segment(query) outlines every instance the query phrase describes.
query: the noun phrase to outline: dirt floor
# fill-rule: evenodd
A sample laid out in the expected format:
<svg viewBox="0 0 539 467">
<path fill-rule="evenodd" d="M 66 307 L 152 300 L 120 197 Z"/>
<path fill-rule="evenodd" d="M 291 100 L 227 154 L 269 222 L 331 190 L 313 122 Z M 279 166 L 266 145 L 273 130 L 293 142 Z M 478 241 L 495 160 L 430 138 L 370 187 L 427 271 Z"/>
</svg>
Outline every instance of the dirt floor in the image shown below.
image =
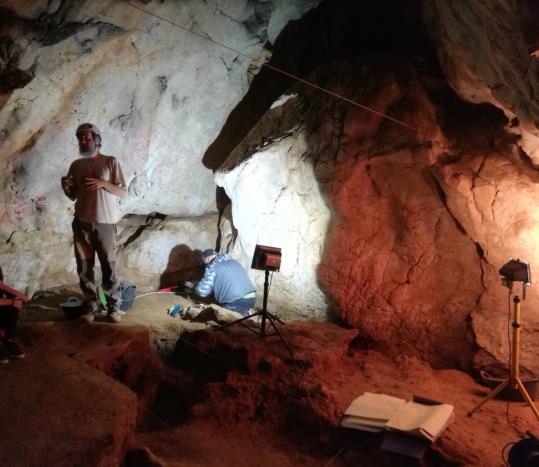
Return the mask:
<svg viewBox="0 0 539 467">
<path fill-rule="evenodd" d="M 396 466 L 503 465 L 502 449 L 526 430 L 539 431 L 539 424 L 526 404 L 492 400 L 471 418 L 466 415 L 488 391 L 469 376 L 456 370 L 435 370 L 413 356 L 392 358 L 372 349 L 356 331 L 329 324 L 291 321 L 279 327 L 292 355 L 277 336 L 262 338 L 240 325 L 216 331 L 211 322 L 235 318 L 217 312 L 209 324 L 169 317 L 165 309 L 175 302 L 194 309 L 191 299 L 171 293 L 140 296 L 120 324 L 106 324 L 105 317 L 89 326 L 64 317 L 58 305 L 77 292 L 74 287 L 43 293 L 26 307 L 21 317 L 20 338 L 26 349 L 26 358 L 0 366 L 0 465 L 48 466 L 52 465 L 125 466 Z M 416 394 L 455 405 L 455 417 L 451 425 L 426 452 L 422 461 L 379 450 L 383 435 L 339 428 L 341 415 L 351 401 L 367 390 L 409 399 Z"/>
</svg>

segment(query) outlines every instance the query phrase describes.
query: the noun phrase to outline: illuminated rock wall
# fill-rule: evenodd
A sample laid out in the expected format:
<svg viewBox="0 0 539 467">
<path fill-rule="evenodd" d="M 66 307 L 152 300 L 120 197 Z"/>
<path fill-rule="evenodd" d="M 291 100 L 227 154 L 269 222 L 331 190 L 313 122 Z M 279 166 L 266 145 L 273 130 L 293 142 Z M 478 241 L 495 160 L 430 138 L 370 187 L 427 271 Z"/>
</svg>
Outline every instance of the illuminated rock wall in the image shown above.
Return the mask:
<svg viewBox="0 0 539 467">
<path fill-rule="evenodd" d="M 292 122 L 275 115 L 281 126 L 281 135 L 289 135 L 294 123 L 307 122 L 300 132 L 309 145 L 306 154 L 298 150 L 296 157 L 313 162 L 316 179 L 331 215 L 317 278 L 329 301 L 344 320 L 363 331 L 366 340 L 393 352 L 418 353 L 435 364 L 468 366 L 473 359 L 477 368 L 505 367 L 508 359 L 507 324 L 512 305 L 508 302 L 508 290 L 501 285 L 498 270 L 511 257 L 526 260 L 534 267 L 538 262 L 536 240 L 539 226 L 535 208 L 537 196 L 538 100 L 539 82 L 538 63 L 533 44 L 526 44 L 520 30 L 522 3 L 484 0 L 464 9 L 446 2 L 423 2 L 424 20 L 437 46 L 438 57 L 449 84 L 463 101 L 459 101 L 416 62 L 417 74 L 399 70 L 398 61 L 363 68 L 345 67 L 312 76 L 313 81 L 418 128 L 418 132 L 331 99 L 318 99 L 314 93 L 302 97 L 313 102 Z M 538 372 L 539 297 L 532 286 L 523 305 L 522 362 L 527 369 Z M 279 132 L 262 121 L 254 138 L 234 151 L 224 172 L 251 154 L 260 154 L 266 143 L 279 140 Z M 267 217 L 265 224 L 272 235 L 285 221 L 285 217 Z M 260 179 L 274 179 L 270 164 L 260 170 Z M 487 103 L 501 109 L 499 113 L 487 105 L 469 105 Z M 253 237 L 240 229 L 237 237 Z"/>
<path fill-rule="evenodd" d="M 536 50 L 520 34 L 519 1 L 481 0 L 462 8 L 458 2 L 422 1 L 423 18 L 437 52 L 440 68 L 427 57 L 389 55 L 375 60 L 368 57 L 380 44 L 361 44 L 359 59 L 316 70 L 309 79 L 338 93 L 400 120 L 404 125 L 302 86 L 274 105 L 258 123 L 236 114 L 254 126 L 246 138 L 229 155 L 229 146 L 221 144 L 203 162 L 227 160 L 214 175 L 202 162 L 239 103 L 257 104 L 244 98 L 262 64 L 271 55 L 265 44 L 274 42 L 285 25 L 315 7 L 319 1 L 200 1 L 136 3 L 166 21 L 121 2 L 100 0 L 83 4 L 68 0 L 55 2 L 33 1 L 2 3 L 13 10 L 0 27 L 0 165 L 0 262 L 13 285 L 28 291 L 76 282 L 71 241 L 72 204 L 62 194 L 58 180 L 78 153 L 73 131 L 81 121 L 93 121 L 104 131 L 103 153 L 118 156 L 129 184 L 129 196 L 121 202 L 119 271 L 142 289 L 165 285 L 194 269 L 193 252 L 219 243 L 248 267 L 257 242 L 283 248 L 282 270 L 273 276 L 270 305 L 289 317 L 324 319 L 330 312 L 361 331 L 364 342 L 394 353 L 416 353 L 436 365 L 469 367 L 473 358 L 479 367 L 506 363 L 507 290 L 500 285 L 497 269 L 513 256 L 538 265 L 536 242 L 539 219 L 536 214 L 539 122 L 539 77 Z M 526 367 L 539 372 L 537 295 L 532 287 L 523 306 L 523 361 Z M 169 20 L 242 51 L 238 54 L 176 27 Z M 222 187 L 232 203 L 218 213 Z M 263 272 L 248 270 L 261 292 Z M 220 148 L 227 148 L 222 158 L 215 157 Z"/>
<path fill-rule="evenodd" d="M 475 364 L 482 368 L 507 361 L 507 289 L 501 286 L 498 270 L 510 257 L 519 257 L 538 265 L 535 240 L 539 226 L 534 207 L 539 177 L 525 157 L 503 114 L 492 107 L 465 104 L 436 78 L 426 78 L 407 62 L 378 59 L 369 64 L 351 63 L 326 69 L 310 79 L 401 121 L 403 125 L 312 91 L 299 90 L 297 95 L 283 98 L 263 117 L 222 166 L 216 178 L 232 200 L 232 218 L 237 229 L 235 252 L 249 258 L 256 242 L 283 247 L 284 255 L 302 274 L 285 265 L 282 274 L 274 276 L 279 292 L 273 303 L 289 294 L 300 310 L 303 297 L 317 297 L 318 288 L 325 292 L 327 301 L 344 321 L 360 329 L 365 340 L 394 353 L 417 353 L 436 365 L 469 367 L 475 353 Z M 522 337 L 524 367 L 536 370 L 537 294 L 531 288 L 522 309 L 526 310 Z M 315 265 L 318 280 L 308 282 L 310 288 L 298 280 Z M 299 185 L 312 186 L 299 205 L 293 204 Z M 310 231 L 304 222 L 295 223 L 306 213 L 313 223 Z M 312 261 L 307 260 L 304 251 L 310 251 Z"/>
<path fill-rule="evenodd" d="M 275 39 L 288 21 L 298 18 L 318 2 L 314 1 L 273 2 L 243 1 L 132 2 L 137 8 L 122 2 L 102 0 L 82 3 L 70 0 L 53 2 L 52 1 L 2 2 L 4 20 L 1 24 L 3 69 L 11 76 L 24 71 L 31 79 L 27 85 L 23 75 L 12 90 L 3 89 L 0 114 L 1 211 L 0 234 L 0 261 L 12 285 L 29 291 L 77 281 L 71 243 L 72 203 L 61 192 L 60 179 L 78 153 L 74 132 L 80 122 L 93 121 L 103 132 L 103 152 L 119 158 L 128 184 L 129 196 L 120 202 L 121 214 L 145 216 L 157 212 L 190 224 L 177 230 L 176 244 L 199 249 L 215 244 L 217 220 L 210 231 L 213 241 L 209 242 L 207 216 L 217 216 L 213 175 L 202 163 L 203 154 L 220 130 L 230 112 L 248 90 L 250 80 L 271 53 L 263 46 Z M 163 247 L 156 253 L 154 241 L 147 244 L 144 235 L 121 254 L 137 249 L 163 257 L 154 261 L 155 271 L 149 271 L 143 255 L 120 258 L 121 273 L 145 287 L 155 284 L 170 253 Z M 133 232 L 131 222 L 121 222 L 118 229 L 125 239 Z M 237 53 L 211 42 L 207 38 L 226 44 L 242 52 Z M 196 31 L 199 37 L 173 25 L 171 21 Z M 138 9 L 142 7 L 157 16 L 152 16 Z"/>
<path fill-rule="evenodd" d="M 392 116 L 418 128 L 419 132 L 314 91 L 303 91 L 268 112 L 224 165 L 217 179 L 232 199 L 234 223 L 238 230 L 238 245 L 249 255 L 256 242 L 282 247 L 288 262 L 274 279 L 280 290 L 290 291 L 299 303 L 320 287 L 326 293 L 333 310 L 347 323 L 360 329 L 365 339 L 394 353 L 419 353 L 437 365 L 469 365 L 472 356 L 473 338 L 468 320 L 481 294 L 481 262 L 474 244 L 447 210 L 437 182 L 431 170 L 436 165 L 438 156 L 447 150 L 447 142 L 437 123 L 436 111 L 412 67 L 393 60 L 378 60 L 369 65 L 349 64 L 329 68 L 310 79 L 381 112 L 392 112 Z M 298 280 L 312 267 L 316 268 L 316 280 L 304 284 Z M 298 161 L 283 170 L 282 161 Z"/>
<path fill-rule="evenodd" d="M 289 102 L 275 105 L 242 144 L 233 153 L 228 164 L 216 174 L 216 183 L 223 187 L 231 200 L 233 225 L 239 233 L 231 252 L 234 257 L 240 258 L 249 266 L 256 244 L 278 247 L 282 249 L 282 262 L 280 271 L 272 275 L 269 309 L 278 310 L 281 316 L 311 319 L 326 319 L 327 301 L 318 284 L 317 267 L 320 262 L 330 218 L 330 210 L 322 196 L 318 182 L 315 176 L 312 161 L 305 158 L 307 147 L 305 133 L 298 128 L 263 128 L 269 132 L 264 135 L 266 143 L 259 146 L 260 127 L 266 123 L 275 127 L 275 121 L 282 123 L 279 117 L 290 110 Z M 249 271 L 261 295 L 263 291 L 264 271 Z M 231 159 L 249 157 L 232 168 Z M 271 142 L 272 129 L 281 137 Z M 293 130 L 283 136 L 282 130 Z M 250 154 L 249 147 L 252 143 L 254 152 Z"/>
<path fill-rule="evenodd" d="M 454 147 L 460 146 L 457 163 L 440 168 L 438 177 L 447 197 L 448 208 L 479 248 L 482 258 L 482 282 L 484 290 L 473 318 L 473 332 L 481 350 L 476 356 L 476 366 L 488 366 L 495 360 L 505 367 L 508 360 L 507 322 L 512 305 L 508 303 L 508 289 L 501 286 L 498 269 L 512 257 L 530 262 L 533 271 L 539 264 L 537 245 L 539 222 L 536 210 L 539 155 L 539 63 L 537 56 L 537 4 L 529 1 L 480 0 L 468 3 L 464 8 L 459 3 L 440 1 L 423 1 L 425 23 L 437 45 L 438 57 L 448 82 L 463 100 L 475 103 L 489 103 L 501 109 L 506 116 L 505 125 L 478 125 L 476 136 L 468 135 L 469 140 L 481 135 L 489 135 L 481 150 L 469 150 L 461 140 L 453 140 Z M 522 303 L 522 361 L 527 368 L 539 373 L 539 359 L 537 331 L 539 327 L 539 295 L 533 286 L 528 292 L 526 301 Z M 513 291 L 521 294 L 520 283 Z"/>
<path fill-rule="evenodd" d="M 536 206 L 539 195 L 539 174 L 523 161 L 517 147 L 513 146 L 494 150 L 464 151 L 457 163 L 440 168 L 438 176 L 446 193 L 448 207 L 458 220 L 467 234 L 481 249 L 482 264 L 481 281 L 484 289 L 472 318 L 472 325 L 476 342 L 481 349 L 475 358 L 477 366 L 488 367 L 495 361 L 507 363 L 509 356 L 507 325 L 509 317 L 513 312 L 512 297 L 508 297 L 509 290 L 502 286 L 498 269 L 512 258 L 519 258 L 531 264 L 532 286 L 527 292 L 526 299 L 521 305 L 522 312 L 521 353 L 523 366 L 536 372 L 539 368 L 539 357 L 537 331 L 539 327 L 539 293 L 533 280 L 539 263 L 539 254 L 536 244 L 539 233 L 539 213 Z M 514 283 L 513 292 L 522 297 L 522 283 Z"/>
</svg>

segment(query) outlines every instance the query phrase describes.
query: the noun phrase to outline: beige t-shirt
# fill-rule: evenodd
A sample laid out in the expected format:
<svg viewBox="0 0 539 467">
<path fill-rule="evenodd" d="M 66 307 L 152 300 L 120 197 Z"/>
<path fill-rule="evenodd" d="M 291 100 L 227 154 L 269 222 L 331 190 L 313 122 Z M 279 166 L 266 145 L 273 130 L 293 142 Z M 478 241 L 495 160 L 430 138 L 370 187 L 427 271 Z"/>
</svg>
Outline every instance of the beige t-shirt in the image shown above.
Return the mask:
<svg viewBox="0 0 539 467">
<path fill-rule="evenodd" d="M 110 193 L 106 190 L 102 188 L 90 191 L 85 188 L 84 181 L 86 177 L 97 178 L 110 182 L 115 185 L 125 187 L 125 180 L 120 166 L 115 157 L 102 155 L 100 154 L 91 158 L 79 158 L 72 163 L 69 169 L 67 176 L 73 175 L 74 187 L 74 192 L 77 196 L 75 204 L 75 216 L 84 222 L 107 223 L 116 223 L 118 220 L 118 205 L 119 197 Z"/>
</svg>

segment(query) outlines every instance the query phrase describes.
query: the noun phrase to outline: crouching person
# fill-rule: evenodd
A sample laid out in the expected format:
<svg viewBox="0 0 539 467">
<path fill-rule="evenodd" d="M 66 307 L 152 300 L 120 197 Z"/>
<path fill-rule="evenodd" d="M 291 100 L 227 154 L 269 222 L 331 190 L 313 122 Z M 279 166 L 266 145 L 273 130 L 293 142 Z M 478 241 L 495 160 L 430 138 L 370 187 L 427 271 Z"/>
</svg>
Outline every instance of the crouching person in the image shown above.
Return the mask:
<svg viewBox="0 0 539 467">
<path fill-rule="evenodd" d="M 213 293 L 215 299 L 219 305 L 225 308 L 239 313 L 245 316 L 252 314 L 251 311 L 255 304 L 256 296 L 255 287 L 241 264 L 224 253 L 218 253 L 212 249 L 207 249 L 202 254 L 202 262 L 204 266 L 204 274 L 202 279 L 194 286 L 194 290 L 197 295 L 203 297 L 207 297 Z"/>
<path fill-rule="evenodd" d="M 25 354 L 23 350 L 15 340 L 16 329 L 19 313 L 23 306 L 28 300 L 26 296 L 20 292 L 7 286 L 4 282 L 3 272 L 0 267 L 0 364 L 4 364 L 8 363 L 9 359 L 17 359 L 24 358 Z"/>
</svg>

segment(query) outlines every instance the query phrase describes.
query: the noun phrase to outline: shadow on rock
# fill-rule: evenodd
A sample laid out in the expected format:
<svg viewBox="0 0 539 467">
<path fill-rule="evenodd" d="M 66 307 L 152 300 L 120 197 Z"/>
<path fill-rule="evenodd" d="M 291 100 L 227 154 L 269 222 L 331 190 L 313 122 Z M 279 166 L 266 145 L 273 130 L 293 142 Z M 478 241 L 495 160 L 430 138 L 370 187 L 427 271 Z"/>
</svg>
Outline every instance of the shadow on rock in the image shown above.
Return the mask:
<svg viewBox="0 0 539 467">
<path fill-rule="evenodd" d="M 176 246 L 170 251 L 167 265 L 165 270 L 161 275 L 159 284 L 160 288 L 172 286 L 184 281 L 191 281 L 200 279 L 203 274 L 203 270 L 200 260 L 201 250 L 193 250 L 186 245 L 181 244 Z"/>
</svg>

